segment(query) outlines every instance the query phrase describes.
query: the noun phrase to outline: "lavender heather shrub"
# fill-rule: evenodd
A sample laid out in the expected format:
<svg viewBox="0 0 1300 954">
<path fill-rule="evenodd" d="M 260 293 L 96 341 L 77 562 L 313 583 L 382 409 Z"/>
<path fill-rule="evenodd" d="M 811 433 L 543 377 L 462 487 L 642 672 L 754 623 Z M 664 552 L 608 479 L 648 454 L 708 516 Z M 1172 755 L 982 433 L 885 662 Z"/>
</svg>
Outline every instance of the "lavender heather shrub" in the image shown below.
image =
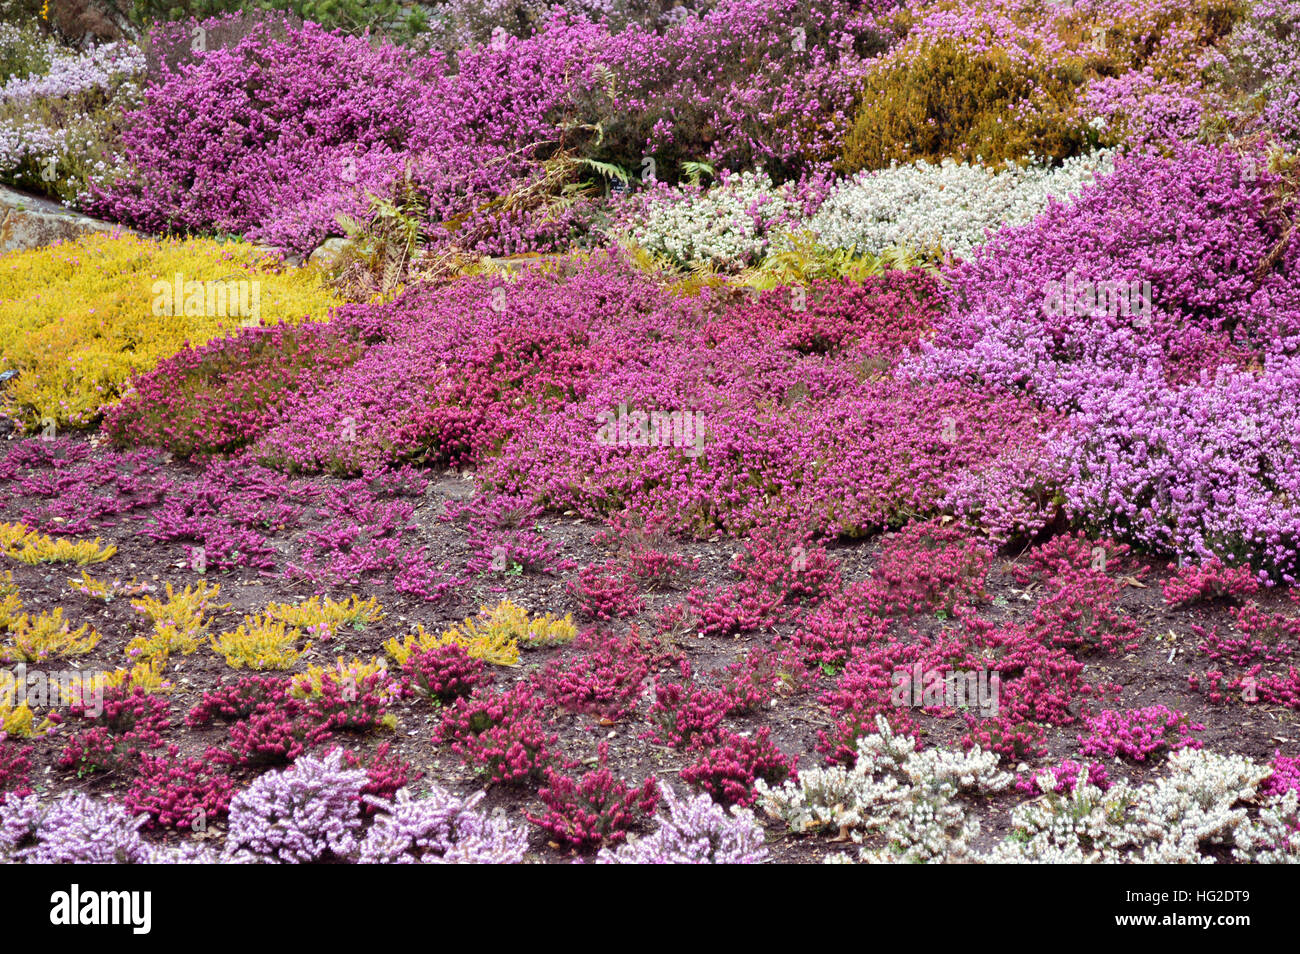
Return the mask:
<svg viewBox="0 0 1300 954">
<path fill-rule="evenodd" d="M 75 792 L 44 806 L 36 795 L 20 799 L 9 795 L 0 804 L 0 856 L 32 864 L 141 864 L 153 861 L 151 847 L 140 837 L 139 828 L 148 819 L 143 816 L 132 818 L 121 805 Z"/>
<path fill-rule="evenodd" d="M 226 857 L 238 862 L 303 863 L 329 858 L 345 858 L 354 854 L 358 846 L 357 831 L 361 825 L 360 804 L 361 792 L 368 780 L 365 771 L 344 769 L 341 750 L 335 750 L 322 759 L 306 755 L 285 771 L 266 773 L 231 801 Z"/>
<path fill-rule="evenodd" d="M 485 794 L 481 792 L 464 799 L 435 786 L 428 795 L 415 800 L 406 789 L 399 790 L 393 802 L 367 796 L 366 801 L 381 809 L 361 845 L 358 863 L 513 864 L 521 862 L 527 847 L 527 833 L 524 828 L 510 825 L 506 820 L 491 817 L 475 809 Z"/>
<path fill-rule="evenodd" d="M 705 794 L 680 800 L 666 784 L 661 792 L 669 813 L 667 818 L 660 817 L 660 826 L 653 834 L 635 840 L 614 850 L 604 849 L 597 857 L 597 864 L 755 864 L 765 862 L 767 855 L 763 832 L 749 811 L 735 808 L 731 816 Z"/>
</svg>

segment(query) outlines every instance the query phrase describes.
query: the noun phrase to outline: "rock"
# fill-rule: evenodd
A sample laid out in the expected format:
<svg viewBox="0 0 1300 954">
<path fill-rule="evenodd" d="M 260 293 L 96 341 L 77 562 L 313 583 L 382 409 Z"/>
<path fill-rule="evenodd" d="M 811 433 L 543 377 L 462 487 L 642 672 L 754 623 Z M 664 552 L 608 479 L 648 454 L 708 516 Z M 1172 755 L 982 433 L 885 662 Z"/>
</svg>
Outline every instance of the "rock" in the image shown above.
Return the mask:
<svg viewBox="0 0 1300 954">
<path fill-rule="evenodd" d="M 311 253 L 308 259 L 309 264 L 314 264 L 327 271 L 333 269 L 344 251 L 350 244 L 350 239 L 339 237 L 332 237 L 327 239 Z"/>
<path fill-rule="evenodd" d="M 0 254 L 19 250 L 43 247 L 57 241 L 72 240 L 88 232 L 120 232 L 124 234 L 134 234 L 129 229 L 79 214 L 53 201 L 0 186 Z"/>
</svg>

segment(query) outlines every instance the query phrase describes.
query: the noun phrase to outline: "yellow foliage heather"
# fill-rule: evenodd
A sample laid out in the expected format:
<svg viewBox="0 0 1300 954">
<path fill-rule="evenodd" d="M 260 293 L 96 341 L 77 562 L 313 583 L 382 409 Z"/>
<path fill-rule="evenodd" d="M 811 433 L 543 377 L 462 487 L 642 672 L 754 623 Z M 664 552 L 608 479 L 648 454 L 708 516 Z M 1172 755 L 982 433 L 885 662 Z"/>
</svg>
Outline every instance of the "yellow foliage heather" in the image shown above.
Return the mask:
<svg viewBox="0 0 1300 954">
<path fill-rule="evenodd" d="M 322 684 L 327 675 L 335 685 L 355 688 L 365 684 L 368 679 L 382 673 L 386 676 L 388 672 L 387 662 L 379 657 L 372 657 L 368 662 L 355 658 L 347 664 L 342 657 L 338 657 L 335 664 L 330 666 L 309 666 L 306 671 L 292 677 L 290 694 L 299 699 L 319 698 L 322 694 Z M 397 683 L 389 679 L 375 680 L 376 690 L 382 685 L 384 694 L 390 699 L 396 698 Z"/>
<path fill-rule="evenodd" d="M 67 582 L 71 589 L 91 598 L 99 599 L 107 603 L 120 596 L 139 596 L 147 594 L 154 589 L 152 585 L 133 579 L 127 584 L 116 578 L 110 582 L 93 577 L 84 569 L 80 578 L 68 578 Z"/>
<path fill-rule="evenodd" d="M 136 637 L 127 644 L 126 651 L 129 658 L 164 663 L 173 651 L 188 655 L 198 650 L 206 636 L 209 621 L 204 615 L 211 610 L 228 608 L 229 604 L 216 605 L 212 602 L 219 596 L 220 586 L 199 582 L 195 587 L 188 586 L 178 594 L 169 582 L 166 586 L 167 601 L 162 601 L 152 596 L 133 601 L 132 605 L 135 610 L 149 619 L 153 625 L 153 632 L 148 636 Z"/>
<path fill-rule="evenodd" d="M 103 406 L 116 401 L 133 377 L 179 351 L 186 342 L 198 347 L 254 321 L 263 325 L 325 319 L 337 300 L 316 268 L 280 268 L 248 244 L 207 239 L 164 239 L 92 234 L 71 242 L 0 256 L 0 369 L 16 369 L 21 373 L 6 387 L 4 410 L 27 431 L 92 425 Z M 186 309 L 188 300 L 156 309 L 155 283 L 173 284 L 179 274 L 183 283 L 198 282 L 205 289 L 234 287 L 230 283 L 258 283 L 245 315 L 214 296 L 211 308 L 205 296 L 202 308 Z"/>
<path fill-rule="evenodd" d="M 114 545 L 101 546 L 98 536 L 92 541 L 73 541 L 53 538 L 31 530 L 21 523 L 0 523 L 0 550 L 7 556 L 28 564 L 70 562 L 82 565 L 103 562 L 117 553 Z"/>
<path fill-rule="evenodd" d="M 175 685 L 164 677 L 163 670 L 164 661 L 151 660 L 135 664 L 129 669 L 119 668 L 110 672 L 89 672 L 73 682 L 62 699 L 62 704 L 67 705 L 78 700 L 98 696 L 107 688 L 121 688 L 128 691 L 138 687 L 150 694 L 171 692 Z"/>
<path fill-rule="evenodd" d="M 310 641 L 298 648 L 303 635 L 301 630 L 259 616 L 245 618 L 244 624 L 232 632 L 227 632 L 211 639 L 212 648 L 232 667 L 237 669 L 246 667 L 258 670 L 285 670 L 293 667 L 301 656 L 311 646 Z"/>
<path fill-rule="evenodd" d="M 505 599 L 495 607 L 487 609 L 438 635 L 431 634 L 418 625 L 417 632 L 399 642 L 395 637 L 384 644 L 384 648 L 399 665 L 404 665 L 413 649 L 427 650 L 454 643 L 462 646 L 469 655 L 497 665 L 510 666 L 519 663 L 521 644 L 530 647 L 557 645 L 570 642 L 577 636 L 577 629 L 569 616 L 559 618 L 549 615 L 532 618 L 527 611 Z"/>
<path fill-rule="evenodd" d="M 33 711 L 25 701 L 14 706 L 16 686 L 12 684 L 7 691 L 0 690 L 0 729 L 10 737 L 29 738 L 36 734 L 40 727 L 36 725 Z"/>
<path fill-rule="evenodd" d="M 50 658 L 83 655 L 91 651 L 101 638 L 87 623 L 74 631 L 65 619 L 61 608 L 57 608 L 36 618 L 23 613 L 9 630 L 6 642 L 0 645 L 0 661 L 6 664 L 22 662 L 39 662 Z"/>
<path fill-rule="evenodd" d="M 293 627 L 306 630 L 313 627 L 319 632 L 322 626 L 330 635 L 342 625 L 351 625 L 356 631 L 383 618 L 381 606 L 374 598 L 363 600 L 354 595 L 341 602 L 317 596 L 296 604 L 283 604 L 273 603 L 267 606 L 264 614 L 268 619 L 283 622 Z"/>
</svg>

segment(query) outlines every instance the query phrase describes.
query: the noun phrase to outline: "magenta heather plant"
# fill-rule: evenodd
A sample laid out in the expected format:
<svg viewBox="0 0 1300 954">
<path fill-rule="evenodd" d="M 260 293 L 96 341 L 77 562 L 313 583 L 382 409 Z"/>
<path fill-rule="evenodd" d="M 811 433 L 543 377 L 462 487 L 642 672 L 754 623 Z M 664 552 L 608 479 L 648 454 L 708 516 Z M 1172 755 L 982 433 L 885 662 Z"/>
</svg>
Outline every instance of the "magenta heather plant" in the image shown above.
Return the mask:
<svg viewBox="0 0 1300 954">
<path fill-rule="evenodd" d="M 725 691 L 692 683 L 689 665 L 683 663 L 681 667 L 682 681 L 657 680 L 655 687 L 655 700 L 649 710 L 647 717 L 652 727 L 641 737 L 680 749 L 688 746 L 709 744 L 717 739 L 723 720 L 734 704 L 734 698 Z"/>
<path fill-rule="evenodd" d="M 625 637 L 606 636 L 597 631 L 583 632 L 575 642 L 575 648 L 580 654 L 552 661 L 542 672 L 540 682 L 551 701 L 571 711 L 593 715 L 610 720 L 617 720 L 625 716 L 637 705 L 652 662 L 637 631 L 634 627 Z"/>
<path fill-rule="evenodd" d="M 962 748 L 968 750 L 977 746 L 983 750 L 997 753 L 1010 764 L 1041 757 L 1047 754 L 1046 735 L 1044 727 L 1036 723 L 1024 721 L 1016 722 L 1007 717 L 979 721 L 968 715 L 969 731 L 959 740 Z"/>
<path fill-rule="evenodd" d="M 977 601 L 984 596 L 984 586 L 993 555 L 991 550 L 959 526 L 945 526 L 938 521 L 912 523 L 887 539 L 871 578 L 883 594 L 879 612 L 895 618 L 936 611 L 952 614 L 959 606 Z"/>
<path fill-rule="evenodd" d="M 31 766 L 30 758 L 34 747 L 7 742 L 7 733 L 0 732 L 0 793 L 11 794 L 20 798 L 30 794 L 32 790 L 27 783 Z"/>
<path fill-rule="evenodd" d="M 140 755 L 163 745 L 162 733 L 169 725 L 167 701 L 136 686 L 129 690 L 110 686 L 104 689 L 101 706 L 97 704 L 95 713 L 80 702 L 69 707 L 67 716 L 87 726 L 71 734 L 57 760 L 59 767 L 76 769 L 78 773 L 100 771 L 108 773 L 132 769 Z"/>
<path fill-rule="evenodd" d="M 576 581 L 566 582 L 566 590 L 577 602 L 579 611 L 584 617 L 603 622 L 638 614 L 645 607 L 632 573 L 613 560 L 602 564 L 590 564 L 581 571 Z"/>
<path fill-rule="evenodd" d="M 546 768 L 544 783 L 537 794 L 548 810 L 540 816 L 528 816 L 529 820 L 547 832 L 558 842 L 582 852 L 591 852 L 603 847 L 613 847 L 624 841 L 630 831 L 641 826 L 654 811 L 660 798 L 657 782 L 653 776 L 647 778 L 639 788 L 632 788 L 614 776 L 608 767 L 608 743 L 602 742 L 598 749 L 598 767 L 576 778 L 563 774 L 550 766 Z"/>
<path fill-rule="evenodd" d="M 722 690 L 731 701 L 726 715 L 750 714 L 781 697 L 789 696 L 804 690 L 813 679 L 796 650 L 775 642 L 771 647 L 759 647 L 746 651 L 738 662 L 725 667 L 719 679 Z"/>
<path fill-rule="evenodd" d="M 142 756 L 139 770 L 124 796 L 123 805 L 129 814 L 148 816 L 142 828 L 175 828 L 195 830 L 204 828 L 210 820 L 217 820 L 227 814 L 234 787 L 232 779 L 225 773 L 213 772 L 204 760 L 192 757 L 180 758 L 176 747 L 172 745 L 166 757 Z"/>
<path fill-rule="evenodd" d="M 1107 710 L 1086 721 L 1087 734 L 1080 736 L 1080 755 L 1122 756 L 1137 761 L 1146 761 L 1149 756 L 1185 748 L 1200 748 L 1202 743 L 1190 734 L 1202 730 L 1206 727 L 1191 722 L 1186 715 L 1163 705 L 1157 705 L 1139 709 L 1126 711 Z"/>
<path fill-rule="evenodd" d="M 344 323 L 240 329 L 228 338 L 217 339 L 199 348 L 187 347 L 133 380 L 130 393 L 105 411 L 104 430 L 118 446 L 151 445 L 185 458 L 195 454 L 229 454 L 247 445 L 274 424 L 286 396 L 302 387 L 309 376 L 333 376 L 357 359 L 360 349 Z"/>
<path fill-rule="evenodd" d="M 463 646 L 454 643 L 427 650 L 414 648 L 402 666 L 410 686 L 439 703 L 446 704 L 468 695 L 477 687 L 492 683 L 492 673 L 482 660 L 470 656 Z"/>
<path fill-rule="evenodd" d="M 816 605 L 839 589 L 841 584 L 838 563 L 829 557 L 823 548 L 813 546 L 808 536 L 794 535 L 776 528 L 751 535 L 742 552 L 733 559 L 732 570 L 741 577 L 740 582 L 710 594 L 703 590 L 692 590 L 687 601 L 700 621 L 700 632 L 706 635 L 736 635 L 767 628 L 796 617 L 805 604 Z"/>
<path fill-rule="evenodd" d="M 1057 794 L 1068 794 L 1074 791 L 1081 777 L 1086 780 L 1086 784 L 1105 791 L 1110 787 L 1109 774 L 1102 763 L 1092 762 L 1085 765 L 1068 759 L 1055 766 L 1046 769 L 1030 771 L 1023 774 L 1016 780 L 1016 789 L 1031 795 L 1047 794 L 1041 786 L 1043 774 L 1050 774 L 1052 781 L 1050 792 Z"/>
<path fill-rule="evenodd" d="M 770 729 L 764 725 L 748 737 L 722 730 L 713 745 L 706 750 L 700 745 L 698 759 L 680 772 L 682 780 L 699 786 L 721 804 L 749 806 L 755 798 L 754 783 L 758 778 L 775 787 L 796 774 L 797 758 L 788 758 L 770 739 Z"/>
<path fill-rule="evenodd" d="M 1166 604 L 1172 607 L 1184 606 L 1203 601 L 1228 600 L 1235 601 L 1258 592 L 1260 583 L 1246 567 L 1229 567 L 1216 558 L 1200 564 L 1187 564 L 1181 567 L 1169 566 L 1172 574 L 1163 584 L 1163 593 Z"/>
<path fill-rule="evenodd" d="M 445 713 L 436 735 L 436 741 L 447 743 L 466 765 L 482 774 L 487 784 L 498 783 L 519 784 L 542 779 L 546 765 L 550 763 L 557 736 L 546 731 L 542 718 L 543 702 L 526 682 L 503 691 L 481 688 L 468 698 L 460 699 Z"/>
<path fill-rule="evenodd" d="M 1281 795 L 1288 791 L 1295 791 L 1300 792 L 1300 756 L 1292 757 L 1282 755 L 1276 751 L 1272 765 L 1274 773 L 1264 781 L 1260 787 L 1261 793 L 1267 795 Z"/>
</svg>

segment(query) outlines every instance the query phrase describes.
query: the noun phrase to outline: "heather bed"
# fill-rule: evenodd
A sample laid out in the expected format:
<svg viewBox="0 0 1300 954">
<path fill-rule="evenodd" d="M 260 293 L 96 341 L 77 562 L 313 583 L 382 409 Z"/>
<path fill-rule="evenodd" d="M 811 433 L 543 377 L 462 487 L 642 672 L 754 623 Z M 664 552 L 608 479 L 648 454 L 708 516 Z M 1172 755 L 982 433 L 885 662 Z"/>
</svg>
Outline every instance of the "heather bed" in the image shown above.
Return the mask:
<svg viewBox="0 0 1300 954">
<path fill-rule="evenodd" d="M 7 434 L 0 453 L 0 700 L 0 857 L 17 861 L 236 862 L 1294 862 L 1300 855 L 1300 512 L 1297 507 L 1300 299 L 1292 65 L 1284 53 L 1295 4 L 918 0 L 905 4 L 729 0 L 688 10 L 524 1 L 477 10 L 454 4 L 433 49 L 273 19 L 158 25 L 147 77 L 130 47 L 93 47 L 74 57 L 6 32 L 0 52 L 17 66 L 0 103 L 33 124 L 71 108 L 119 161 L 89 169 L 62 158 L 61 194 L 120 222 L 190 238 L 93 238 L 0 259 L 0 339 Z M 158 278 L 260 281 L 268 305 L 258 317 L 157 310 Z M 227 233 L 301 255 L 343 229 L 346 264 L 296 266 Z M 35 186 L 37 162 L 0 142 L 0 177 Z"/>
</svg>

